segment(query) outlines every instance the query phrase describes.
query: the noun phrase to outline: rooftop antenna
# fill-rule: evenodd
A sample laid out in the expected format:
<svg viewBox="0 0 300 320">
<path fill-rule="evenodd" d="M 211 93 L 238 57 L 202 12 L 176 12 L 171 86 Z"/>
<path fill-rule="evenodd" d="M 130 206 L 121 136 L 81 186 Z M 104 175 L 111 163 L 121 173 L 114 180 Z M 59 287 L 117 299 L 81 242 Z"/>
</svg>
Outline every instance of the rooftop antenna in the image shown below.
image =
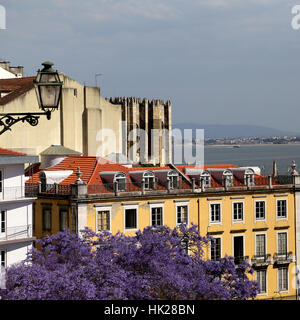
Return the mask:
<svg viewBox="0 0 300 320">
<path fill-rule="evenodd" d="M 97 74 L 95 74 L 95 86 L 97 87 L 98 86 L 97 81 L 97 79 L 98 77 L 104 75 L 100 73 Z"/>
</svg>

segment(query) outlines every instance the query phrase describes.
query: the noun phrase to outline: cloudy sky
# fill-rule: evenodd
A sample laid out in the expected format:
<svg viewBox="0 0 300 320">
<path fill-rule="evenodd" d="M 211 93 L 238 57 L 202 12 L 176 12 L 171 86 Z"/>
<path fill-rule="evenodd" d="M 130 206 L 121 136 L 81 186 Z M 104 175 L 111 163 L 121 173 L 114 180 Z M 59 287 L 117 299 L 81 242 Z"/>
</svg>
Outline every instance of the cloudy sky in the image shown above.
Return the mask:
<svg viewBox="0 0 300 320">
<path fill-rule="evenodd" d="M 165 99 L 171 99 L 173 106 L 173 123 L 190 122 L 205 124 L 253 124 L 300 132 L 300 30 L 294 30 L 291 26 L 293 6 L 300 4 L 300 0 L 84 0 L 21 0 L 0 0 L 7 13 L 7 30 L 0 30 L 0 59 L 10 60 L 13 65 L 24 65 L 27 76 L 34 74 L 43 60 L 52 60 L 57 68 L 77 80 L 88 85 L 95 85 L 95 74 L 101 73 L 97 80 L 102 89 L 102 96 L 130 96 Z"/>
</svg>

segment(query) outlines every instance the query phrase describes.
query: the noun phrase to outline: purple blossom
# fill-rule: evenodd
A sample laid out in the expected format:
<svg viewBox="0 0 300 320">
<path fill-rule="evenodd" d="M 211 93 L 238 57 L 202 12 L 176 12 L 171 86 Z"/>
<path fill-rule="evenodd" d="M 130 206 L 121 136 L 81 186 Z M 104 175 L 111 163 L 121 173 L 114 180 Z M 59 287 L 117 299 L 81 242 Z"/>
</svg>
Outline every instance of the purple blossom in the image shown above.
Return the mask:
<svg viewBox="0 0 300 320">
<path fill-rule="evenodd" d="M 82 231 L 82 237 L 72 234 L 68 230 L 36 241 L 42 248 L 32 250 L 26 261 L 7 269 L 6 278 L 6 289 L 2 293 L 2 299 L 11 300 L 23 299 L 34 300 L 110 300 L 163 299 L 167 300 L 208 299 L 221 299 L 225 300 L 255 298 L 259 291 L 257 282 L 249 280 L 248 276 L 253 271 L 246 262 L 236 267 L 232 257 L 226 257 L 217 261 L 204 260 L 203 249 L 213 240 L 209 237 L 201 237 L 195 225 L 189 228 L 182 225 L 174 229 L 163 226 L 159 227 L 147 227 L 142 231 L 138 231 L 134 237 L 128 237 L 120 233 L 114 235 L 108 232 L 95 233 L 87 228 Z M 182 234 L 186 236 L 191 254 L 187 254 L 182 244 Z"/>
</svg>

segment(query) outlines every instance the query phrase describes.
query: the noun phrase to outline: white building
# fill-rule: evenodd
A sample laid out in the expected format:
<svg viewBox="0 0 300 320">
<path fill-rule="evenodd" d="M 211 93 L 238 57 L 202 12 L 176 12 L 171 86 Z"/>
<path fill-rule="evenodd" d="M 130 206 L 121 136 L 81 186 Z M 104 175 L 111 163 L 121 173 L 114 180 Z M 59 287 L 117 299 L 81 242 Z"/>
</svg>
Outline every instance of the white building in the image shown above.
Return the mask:
<svg viewBox="0 0 300 320">
<path fill-rule="evenodd" d="M 34 156 L 28 156 L 24 154 L 0 148 L 0 267 L 6 267 L 24 260 L 27 256 L 28 251 L 32 248 L 32 243 L 35 239 L 33 236 L 32 224 L 33 218 L 33 202 L 35 198 L 25 196 L 25 186 L 24 163 L 34 163 L 38 162 L 38 157 Z"/>
<path fill-rule="evenodd" d="M 0 68 L 0 79 L 7 79 L 16 78 L 16 75 L 8 71 L 1 67 Z"/>
</svg>

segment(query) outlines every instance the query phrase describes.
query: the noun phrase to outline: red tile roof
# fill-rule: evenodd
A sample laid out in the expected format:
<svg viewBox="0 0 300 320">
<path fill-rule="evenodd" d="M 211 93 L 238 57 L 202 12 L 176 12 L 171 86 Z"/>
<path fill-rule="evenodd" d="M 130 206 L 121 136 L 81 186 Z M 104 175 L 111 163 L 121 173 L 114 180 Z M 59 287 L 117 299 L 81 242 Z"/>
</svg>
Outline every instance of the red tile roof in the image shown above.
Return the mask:
<svg viewBox="0 0 300 320">
<path fill-rule="evenodd" d="M 27 156 L 25 155 L 27 154 L 18 152 L 11 150 L 5 149 L 0 147 L 0 156 Z"/>
<path fill-rule="evenodd" d="M 162 170 L 172 170 L 171 166 L 159 167 L 139 167 L 129 168 L 120 164 L 111 162 L 101 158 L 82 156 L 69 156 L 58 164 L 50 168 L 40 171 L 51 171 L 72 170 L 73 172 L 70 176 L 60 183 L 60 185 L 67 185 L 74 184 L 77 179 L 76 174 L 79 166 L 82 173 L 81 180 L 90 186 L 106 184 L 102 180 L 99 173 L 108 171 L 117 172 L 122 172 L 126 174 L 128 184 L 133 182 L 130 176 L 130 172 L 135 171 L 147 170 L 151 171 Z M 220 164 L 216 165 L 204 165 L 204 169 L 214 168 L 218 169 L 239 168 L 235 165 L 231 164 Z M 39 166 L 35 166 L 33 176 L 26 183 L 35 183 L 39 182 Z M 255 178 L 259 183 L 257 184 L 264 185 L 268 184 L 267 178 L 255 174 Z M 211 176 L 211 187 L 217 188 L 223 186 Z M 196 166 L 192 165 L 187 165 L 175 166 L 183 173 L 183 168 L 192 168 Z M 243 186 L 244 184 L 234 177 L 233 182 L 235 186 Z M 190 188 L 190 186 L 184 179 L 182 182 L 182 188 Z M 26 176 L 30 176 L 31 170 L 27 170 Z M 158 189 L 162 188 L 158 185 Z"/>
<path fill-rule="evenodd" d="M 0 81 L 0 92 L 4 92 L 9 93 L 4 96 L 4 97 L 0 98 L 0 105 L 4 105 L 10 102 L 16 98 L 20 96 L 33 89 L 34 87 L 33 80 L 37 79 L 35 78 L 37 77 L 24 77 L 24 78 L 2 79 Z"/>
</svg>

